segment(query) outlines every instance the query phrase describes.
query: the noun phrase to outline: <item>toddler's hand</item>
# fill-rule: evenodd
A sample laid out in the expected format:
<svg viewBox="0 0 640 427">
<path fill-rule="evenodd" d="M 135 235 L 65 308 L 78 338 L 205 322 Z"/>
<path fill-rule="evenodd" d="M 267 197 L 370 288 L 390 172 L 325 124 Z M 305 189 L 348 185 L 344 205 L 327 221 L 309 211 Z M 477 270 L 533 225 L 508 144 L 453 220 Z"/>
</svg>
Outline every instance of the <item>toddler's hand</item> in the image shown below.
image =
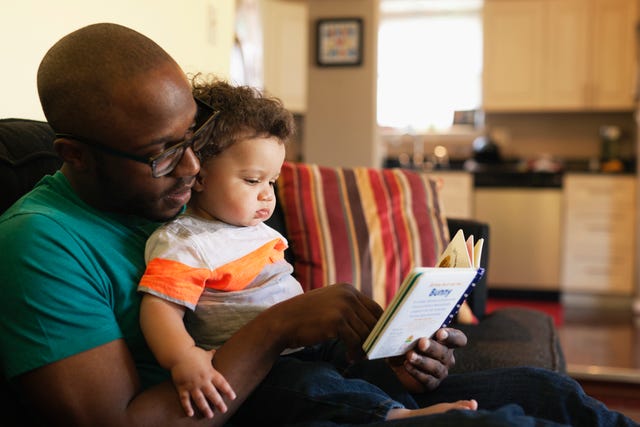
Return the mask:
<svg viewBox="0 0 640 427">
<path fill-rule="evenodd" d="M 210 404 L 217 410 L 224 413 L 228 410 L 221 394 L 232 401 L 237 396 L 222 374 L 215 370 L 212 365 L 212 360 L 215 350 L 208 351 L 195 346 L 182 360 L 171 368 L 172 378 L 178 392 L 180 401 L 183 408 L 188 416 L 193 416 L 195 412 L 191 402 L 208 418 L 212 418 L 214 414 Z"/>
</svg>

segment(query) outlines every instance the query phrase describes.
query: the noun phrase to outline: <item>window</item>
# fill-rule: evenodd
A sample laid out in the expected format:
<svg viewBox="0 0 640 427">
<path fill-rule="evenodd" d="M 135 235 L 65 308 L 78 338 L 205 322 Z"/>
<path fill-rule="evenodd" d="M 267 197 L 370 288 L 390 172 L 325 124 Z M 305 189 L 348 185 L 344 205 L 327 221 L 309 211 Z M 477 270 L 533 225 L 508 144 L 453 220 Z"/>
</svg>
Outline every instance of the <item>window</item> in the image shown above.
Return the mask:
<svg viewBox="0 0 640 427">
<path fill-rule="evenodd" d="M 378 100 L 377 119 L 380 126 L 412 131 L 431 130 L 444 130 L 451 126 L 455 110 L 470 110 L 479 108 L 481 100 L 482 58 L 482 0 L 382 0 L 378 44 Z"/>
</svg>

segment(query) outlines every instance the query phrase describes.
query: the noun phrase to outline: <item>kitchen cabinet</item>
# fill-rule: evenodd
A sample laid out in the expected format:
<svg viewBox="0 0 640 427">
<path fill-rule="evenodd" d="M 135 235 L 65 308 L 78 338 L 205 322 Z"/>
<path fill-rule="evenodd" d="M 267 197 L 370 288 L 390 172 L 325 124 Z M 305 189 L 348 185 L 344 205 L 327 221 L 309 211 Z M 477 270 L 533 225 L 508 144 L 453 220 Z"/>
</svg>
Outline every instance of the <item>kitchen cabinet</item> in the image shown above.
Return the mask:
<svg viewBox="0 0 640 427">
<path fill-rule="evenodd" d="M 637 15 L 636 0 L 486 0 L 483 13 L 484 49 L 483 94 L 483 108 L 487 111 L 533 111 L 630 110 L 634 109 L 635 29 Z"/>
<path fill-rule="evenodd" d="M 603 175 L 567 174 L 564 179 L 564 245 L 562 267 L 562 290 L 566 293 L 604 294 L 611 295 L 632 295 L 634 288 L 634 276 L 636 233 L 636 177 L 629 175 Z"/>
<path fill-rule="evenodd" d="M 280 0 L 261 0 L 264 52 L 263 62 L 264 68 L 264 89 L 271 94 L 281 99 L 286 107 L 292 112 L 301 114 L 305 113 L 307 104 L 307 72 L 308 50 L 308 5 L 304 2 L 296 2 Z"/>
<path fill-rule="evenodd" d="M 439 193 L 444 209 L 445 216 L 448 217 L 462 219 L 471 219 L 473 216 L 473 203 L 474 181 L 473 175 L 469 172 L 447 171 L 429 172 L 428 176 L 440 182 Z"/>
<path fill-rule="evenodd" d="M 487 273 L 487 281 L 489 289 L 558 292 L 560 288 L 560 259 L 562 207 L 562 188 L 512 187 L 499 188 L 489 187 L 476 187 L 474 196 L 475 218 L 490 225 L 490 237 Z"/>
</svg>

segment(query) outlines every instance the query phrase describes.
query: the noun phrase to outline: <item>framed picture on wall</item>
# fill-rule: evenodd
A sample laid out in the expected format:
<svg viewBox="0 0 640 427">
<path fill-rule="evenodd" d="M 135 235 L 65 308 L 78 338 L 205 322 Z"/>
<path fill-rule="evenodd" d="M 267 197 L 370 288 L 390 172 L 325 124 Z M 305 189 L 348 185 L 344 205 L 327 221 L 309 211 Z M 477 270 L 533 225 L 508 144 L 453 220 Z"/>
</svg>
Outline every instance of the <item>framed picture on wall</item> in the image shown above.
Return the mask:
<svg viewBox="0 0 640 427">
<path fill-rule="evenodd" d="M 363 42 L 363 23 L 361 18 L 331 18 L 317 20 L 317 46 L 316 61 L 319 66 L 358 66 L 362 64 Z"/>
</svg>

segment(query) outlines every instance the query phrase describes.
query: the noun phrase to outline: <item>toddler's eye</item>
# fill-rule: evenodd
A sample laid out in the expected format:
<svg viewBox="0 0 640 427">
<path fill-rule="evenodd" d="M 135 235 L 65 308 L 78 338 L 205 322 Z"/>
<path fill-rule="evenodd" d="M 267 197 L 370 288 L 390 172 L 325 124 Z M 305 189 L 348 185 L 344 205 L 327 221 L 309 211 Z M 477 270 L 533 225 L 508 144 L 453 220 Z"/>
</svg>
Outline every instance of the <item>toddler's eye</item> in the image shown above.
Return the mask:
<svg viewBox="0 0 640 427">
<path fill-rule="evenodd" d="M 251 185 L 255 185 L 260 183 L 260 180 L 256 179 L 254 179 L 246 178 L 245 181 L 246 182 Z"/>
</svg>

